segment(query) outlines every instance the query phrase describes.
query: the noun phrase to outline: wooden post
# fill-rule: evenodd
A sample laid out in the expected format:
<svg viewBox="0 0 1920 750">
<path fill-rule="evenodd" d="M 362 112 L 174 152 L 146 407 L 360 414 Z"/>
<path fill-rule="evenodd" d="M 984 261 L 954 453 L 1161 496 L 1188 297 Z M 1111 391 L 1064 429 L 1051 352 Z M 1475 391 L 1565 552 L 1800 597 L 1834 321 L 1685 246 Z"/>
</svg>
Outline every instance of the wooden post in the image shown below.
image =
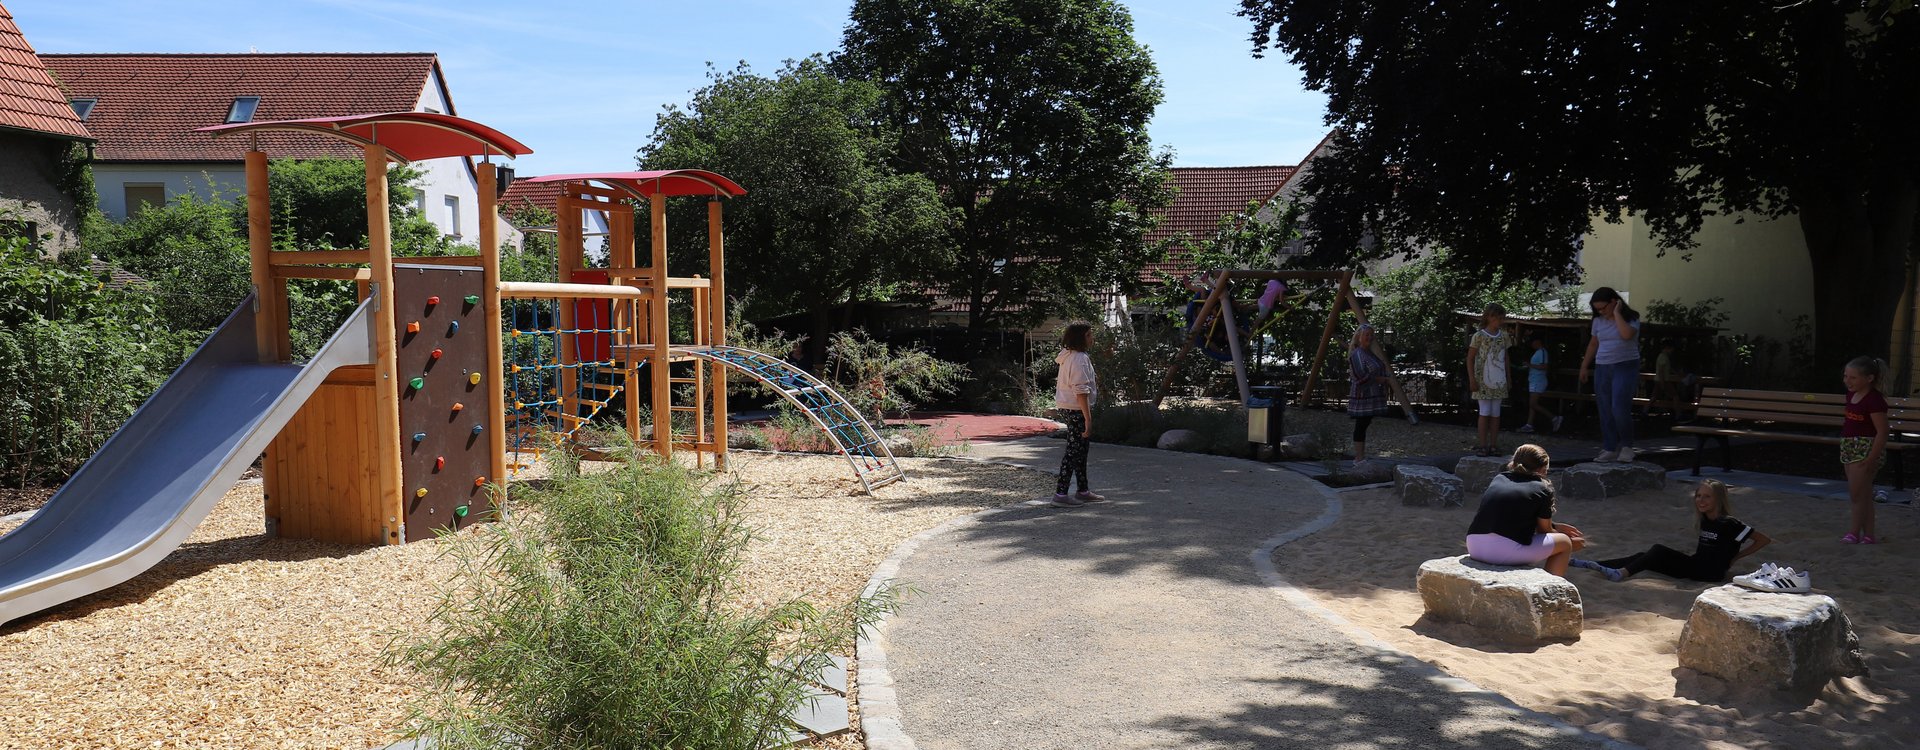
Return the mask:
<svg viewBox="0 0 1920 750">
<path fill-rule="evenodd" d="M 1194 336 L 1206 322 L 1221 296 L 1222 288 L 1217 284 L 1211 291 L 1201 309 L 1197 311 L 1193 322 L 1188 328 L 1183 344 L 1171 363 L 1153 402 L 1153 406 L 1157 410 L 1164 399 L 1185 358 L 1195 345 Z"/>
<path fill-rule="evenodd" d="M 653 438 L 656 452 L 663 457 L 672 456 L 672 413 L 669 359 L 667 237 L 665 196 L 657 192 L 650 196 L 651 258 L 651 281 L 653 292 L 647 299 L 651 343 L 650 376 L 652 396 Z"/>
<path fill-rule="evenodd" d="M 612 343 L 620 354 L 622 381 L 621 396 L 623 400 L 627 434 L 636 447 L 641 441 L 642 424 L 639 412 L 642 400 L 636 386 L 640 367 L 633 348 L 639 341 L 640 311 L 645 302 L 640 300 L 620 300 L 613 303 L 614 314 Z M 609 266 L 616 268 L 633 268 L 637 266 L 633 207 L 623 202 L 615 202 L 608 212 L 608 250 Z M 609 271 L 610 283 L 645 287 L 646 283 L 636 283 L 639 277 L 625 275 L 630 272 Z"/>
<path fill-rule="evenodd" d="M 498 236 L 498 208 L 497 175 L 490 162 L 482 162 L 477 170 L 479 202 L 479 254 L 482 261 L 484 294 L 483 301 L 485 318 L 488 327 L 486 361 L 489 372 L 483 374 L 483 387 L 488 388 L 486 426 L 490 447 L 488 479 L 496 488 L 496 499 L 505 501 L 508 483 L 506 477 L 505 369 L 501 302 L 500 297 L 500 252 Z"/>
<path fill-rule="evenodd" d="M 245 152 L 245 167 L 248 207 L 248 238 L 251 261 L 251 281 L 256 297 L 256 345 L 259 362 L 281 362 L 284 356 L 278 347 L 278 339 L 286 321 L 279 317 L 280 306 L 276 304 L 275 290 L 280 287 L 273 276 L 270 258 L 272 238 L 270 210 L 268 161 L 265 153 L 256 149 Z"/>
<path fill-rule="evenodd" d="M 717 346 L 727 345 L 726 320 L 728 301 L 724 285 L 723 206 L 717 198 L 708 205 L 708 228 L 711 284 L 709 288 L 710 344 Z M 711 388 L 714 424 L 713 433 L 716 467 L 722 470 L 727 469 L 728 431 L 729 416 L 726 366 L 717 362 L 706 363 L 710 370 L 709 383 Z"/>
<path fill-rule="evenodd" d="M 702 361 L 694 361 L 693 369 L 692 411 L 694 428 L 693 439 L 696 467 L 705 468 L 705 451 L 701 447 L 707 440 L 706 379 L 707 369 Z M 707 312 L 709 289 L 695 288 L 691 290 L 692 302 L 692 344 L 698 346 L 706 344 L 708 339 L 705 323 L 708 319 Z"/>
<path fill-rule="evenodd" d="M 1249 403 L 1251 396 L 1246 366 L 1245 355 L 1234 311 L 1234 303 L 1230 291 L 1225 291 L 1220 306 L 1222 318 L 1228 328 L 1227 335 L 1232 362 L 1232 367 L 1240 395 L 1243 408 Z M 1227 274 L 1222 271 L 1216 281 L 1217 288 L 1225 290 L 1232 283 Z"/>
<path fill-rule="evenodd" d="M 1346 304 L 1350 293 L 1351 273 L 1346 273 L 1340 277 L 1338 290 L 1330 307 L 1327 320 L 1320 338 L 1313 361 L 1299 397 L 1299 403 L 1303 406 L 1308 405 L 1318 378 L 1319 372 L 1324 362 L 1328 344 L 1334 334 L 1342 305 Z"/>
<path fill-rule="evenodd" d="M 561 283 L 573 283 L 575 271 L 581 267 L 584 242 L 582 223 L 582 210 L 572 199 L 575 193 L 574 185 L 566 184 L 556 207 L 556 234 L 557 280 Z M 578 370 L 562 367 L 556 370 L 556 410 L 562 414 L 558 428 L 563 431 L 571 428 L 573 422 L 570 418 L 579 415 L 578 390 Z M 561 333 L 554 336 L 554 356 L 556 363 L 563 365 L 580 361 L 577 335 Z M 555 299 L 554 324 L 558 330 L 567 331 L 576 329 L 576 299 L 562 297 Z M 572 342 L 572 357 L 570 361 L 568 342 Z"/>
<path fill-rule="evenodd" d="M 396 372 L 396 329 L 393 286 L 393 265 L 388 200 L 388 151 L 383 145 L 365 145 L 366 196 L 370 266 L 370 283 L 375 304 L 374 419 L 378 497 L 384 522 L 386 544 L 402 544 L 404 539 L 401 527 L 403 512 L 399 402 L 400 381 Z"/>
</svg>

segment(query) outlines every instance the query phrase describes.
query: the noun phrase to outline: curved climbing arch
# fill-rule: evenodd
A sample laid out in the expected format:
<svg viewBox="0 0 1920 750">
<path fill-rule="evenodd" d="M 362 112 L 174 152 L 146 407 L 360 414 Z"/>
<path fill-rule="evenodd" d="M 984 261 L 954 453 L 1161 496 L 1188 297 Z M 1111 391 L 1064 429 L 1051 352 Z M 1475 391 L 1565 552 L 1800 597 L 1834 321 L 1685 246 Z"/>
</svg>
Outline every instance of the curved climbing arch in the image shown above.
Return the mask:
<svg viewBox="0 0 1920 750">
<path fill-rule="evenodd" d="M 833 442 L 838 451 L 846 458 L 867 491 L 905 478 L 904 472 L 874 427 L 833 388 L 785 360 L 755 350 L 726 346 L 673 346 L 672 353 L 721 363 L 773 389 L 804 412 Z"/>
</svg>

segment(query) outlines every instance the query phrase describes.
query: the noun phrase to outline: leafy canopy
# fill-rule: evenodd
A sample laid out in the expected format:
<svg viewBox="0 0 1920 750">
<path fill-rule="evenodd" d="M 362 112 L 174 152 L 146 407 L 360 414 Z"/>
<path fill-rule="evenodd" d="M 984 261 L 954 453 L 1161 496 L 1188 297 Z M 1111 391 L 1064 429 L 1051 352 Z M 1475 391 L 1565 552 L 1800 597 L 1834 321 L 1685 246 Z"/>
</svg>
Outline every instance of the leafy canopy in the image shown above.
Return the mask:
<svg viewBox="0 0 1920 750">
<path fill-rule="evenodd" d="M 1129 11 L 1111 0 L 855 0 L 836 66 L 848 77 L 874 81 L 884 91 L 882 115 L 887 125 L 900 131 L 899 168 L 931 178 L 947 206 L 958 214 L 957 265 L 948 283 L 951 293 L 969 302 L 971 325 L 1037 320 L 1056 310 L 1047 306 L 1088 302 L 1088 292 L 1116 284 L 1132 286 L 1134 271 L 1154 257 L 1140 239 L 1153 224 L 1152 211 L 1171 202 L 1169 155 L 1152 153 L 1146 126 L 1162 97 L 1161 82 L 1146 48 L 1133 39 Z"/>
</svg>

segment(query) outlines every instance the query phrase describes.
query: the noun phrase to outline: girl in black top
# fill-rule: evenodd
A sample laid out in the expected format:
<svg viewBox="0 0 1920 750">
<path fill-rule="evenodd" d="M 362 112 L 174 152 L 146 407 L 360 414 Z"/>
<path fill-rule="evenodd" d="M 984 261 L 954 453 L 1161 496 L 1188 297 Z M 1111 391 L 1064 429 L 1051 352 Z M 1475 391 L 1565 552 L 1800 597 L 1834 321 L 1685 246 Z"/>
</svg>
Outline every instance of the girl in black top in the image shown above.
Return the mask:
<svg viewBox="0 0 1920 750">
<path fill-rule="evenodd" d="M 1545 479 L 1551 459 L 1539 445 L 1525 444 L 1516 449 L 1505 473 L 1495 476 L 1483 496 L 1466 538 L 1469 557 L 1485 563 L 1512 566 L 1539 564 L 1549 572 L 1563 577 L 1573 552 L 1585 547 L 1585 535 L 1572 525 L 1554 522 L 1554 495 L 1552 485 Z"/>
<path fill-rule="evenodd" d="M 1643 552 L 1625 557 L 1601 561 L 1573 560 L 1572 565 L 1597 571 L 1616 583 L 1647 569 L 1676 578 L 1709 582 L 1725 581 L 1734 561 L 1752 554 L 1772 542 L 1768 536 L 1732 517 L 1726 485 L 1718 480 L 1704 479 L 1697 486 L 1693 497 L 1697 515 L 1698 541 L 1695 553 L 1688 555 L 1658 544 Z"/>
</svg>

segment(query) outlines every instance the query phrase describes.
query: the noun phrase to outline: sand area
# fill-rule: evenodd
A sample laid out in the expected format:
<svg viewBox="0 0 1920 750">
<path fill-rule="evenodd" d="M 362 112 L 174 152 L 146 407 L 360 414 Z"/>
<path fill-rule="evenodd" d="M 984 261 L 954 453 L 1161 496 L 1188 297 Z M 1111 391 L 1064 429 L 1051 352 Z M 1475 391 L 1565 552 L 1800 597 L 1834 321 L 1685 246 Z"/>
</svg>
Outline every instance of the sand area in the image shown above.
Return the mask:
<svg viewBox="0 0 1920 750">
<path fill-rule="evenodd" d="M 1770 548 L 1736 563 L 1734 573 L 1746 573 L 1764 560 L 1811 570 L 1816 592 L 1833 596 L 1851 619 L 1871 673 L 1867 677 L 1836 680 L 1817 696 L 1799 698 L 1755 691 L 1677 667 L 1676 649 L 1692 600 L 1712 584 L 1678 581 L 1647 572 L 1618 584 L 1586 570 L 1569 570 L 1583 597 L 1586 629 L 1579 641 L 1521 650 L 1486 641 L 1469 628 L 1426 620 L 1415 584 L 1416 570 L 1423 560 L 1464 553 L 1463 535 L 1475 506 L 1449 509 L 1404 508 L 1388 488 L 1342 492 L 1343 514 L 1333 527 L 1280 548 L 1275 557 L 1281 575 L 1342 616 L 1389 644 L 1516 701 L 1613 738 L 1652 748 L 1888 748 L 1920 746 L 1920 664 L 1920 602 L 1913 572 L 1920 568 L 1920 509 L 1895 506 L 1880 507 L 1878 524 L 1884 543 L 1870 547 L 1840 544 L 1848 515 L 1844 501 L 1737 488 L 1731 490 L 1735 516 L 1774 537 Z M 1689 484 L 1675 482 L 1660 490 L 1588 502 L 1561 501 L 1557 518 L 1580 527 L 1596 544 L 1581 555 L 1599 559 L 1630 554 L 1658 542 L 1690 553 L 1694 547 Z"/>
</svg>

